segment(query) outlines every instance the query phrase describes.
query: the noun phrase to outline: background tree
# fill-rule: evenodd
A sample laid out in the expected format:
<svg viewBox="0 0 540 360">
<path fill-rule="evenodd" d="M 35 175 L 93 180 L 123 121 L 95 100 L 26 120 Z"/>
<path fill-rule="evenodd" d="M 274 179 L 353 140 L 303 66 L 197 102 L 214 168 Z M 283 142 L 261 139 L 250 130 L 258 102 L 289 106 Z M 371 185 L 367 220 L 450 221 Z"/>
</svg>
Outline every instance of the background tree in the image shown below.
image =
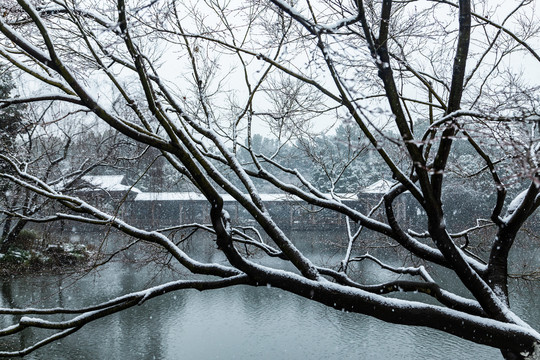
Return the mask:
<svg viewBox="0 0 540 360">
<path fill-rule="evenodd" d="M 3 153 L 13 153 L 17 150 L 16 145 L 19 134 L 25 132 L 25 127 L 31 124 L 25 124 L 24 115 L 25 107 L 23 103 L 3 108 L 0 114 L 0 143 Z M 10 98 L 15 87 L 10 71 L 6 67 L 2 67 L 0 71 L 0 99 L 5 99 Z M 14 188 L 10 182 L 3 179 L 0 182 L 0 198 L 3 204 L 13 204 L 15 196 L 12 192 Z M 4 244 L 9 236 L 12 225 L 11 218 L 6 217 L 3 219 L 2 232 L 0 238 Z M 10 172 L 9 168 L 4 163 L 0 164 L 2 172 Z M 0 250 L 4 249 L 4 245 Z"/>
<path fill-rule="evenodd" d="M 5 168 L 8 179 L 22 169 L 30 171 L 55 190 L 68 194 L 72 194 L 89 185 L 83 181 L 83 177 L 94 171 L 99 173 L 101 168 L 116 168 L 121 148 L 126 146 L 117 133 L 109 134 L 93 134 L 94 123 L 84 124 L 84 117 L 78 119 L 82 124 L 61 124 L 54 120 L 40 122 L 33 114 L 36 110 L 30 106 L 25 115 L 26 123 L 26 131 L 17 131 L 13 133 L 11 146 L 3 148 L 0 154 L 1 164 Z M 58 204 L 48 198 L 8 180 L 3 180 L 6 187 L 0 207 L 3 226 L 0 253 L 5 253 L 12 247 L 23 247 L 31 244 L 18 244 L 19 236 L 29 223 L 37 221 L 33 216 L 42 216 L 40 221 L 48 222 L 47 216 L 57 211 Z"/>
<path fill-rule="evenodd" d="M 2 116 L 0 120 L 0 127 L 2 130 L 0 139 L 4 149 L 13 149 L 16 139 L 20 132 L 22 132 L 25 126 L 23 113 L 25 109 L 24 103 L 11 106 L 2 107 Z M 6 99 L 12 97 L 15 86 L 10 72 L 5 65 L 4 67 L 0 68 L 0 99 Z"/>
<path fill-rule="evenodd" d="M 82 8 L 75 3 L 59 1 L 46 5 L 20 0 L 1 16 L 2 56 L 46 88 L 23 99 L 27 102 L 61 101 L 94 114 L 104 123 L 127 137 L 155 149 L 209 201 L 211 224 L 191 225 L 211 232 L 217 251 L 226 257 L 226 263 L 201 262 L 160 231 L 144 231 L 78 198 L 59 191 L 6 156 L 14 175 L 4 172 L 0 176 L 66 207 L 48 220 L 72 220 L 114 227 L 125 234 L 160 247 L 196 277 L 180 280 L 79 309 L 1 309 L 2 314 L 46 314 L 67 312 L 78 315 L 68 320 L 49 321 L 36 317 L 23 317 L 0 333 L 6 336 L 30 328 L 52 328 L 58 332 L 16 354 L 24 354 L 74 332 L 87 323 L 168 292 L 188 288 L 206 290 L 241 284 L 279 288 L 337 309 L 365 314 L 388 322 L 432 328 L 499 349 L 506 358 L 523 358 L 538 351 L 539 333 L 510 310 L 508 286 L 509 253 L 523 224 L 540 206 L 536 96 L 536 77 L 522 77 L 512 58 L 519 55 L 530 72 L 537 69 L 540 58 L 530 43 L 538 41 L 531 2 L 521 2 L 509 11 L 486 2 L 436 1 L 427 3 L 382 1 L 329 2 L 301 1 L 294 7 L 281 0 L 257 1 L 240 6 L 209 0 L 188 7 L 178 2 L 127 3 L 123 0 Z M 279 147 L 289 140 L 309 141 L 309 114 L 330 125 L 341 117 L 358 127 L 396 183 L 379 201 L 385 218 L 349 206 L 343 199 L 310 182 L 295 166 L 283 166 L 272 156 L 259 152 L 254 145 L 254 127 L 271 117 Z M 260 195 L 259 182 L 310 205 L 347 216 L 349 242 L 342 258 L 333 268 L 301 252 L 295 238 L 277 225 Z M 468 142 L 489 178 L 494 199 L 482 216 L 494 230 L 485 258 L 460 245 L 461 238 L 474 237 L 480 226 L 451 229 L 446 226 L 445 187 L 450 170 L 459 157 L 452 157 L 459 138 Z M 465 286 L 467 298 L 449 291 L 422 266 L 393 267 L 372 256 L 355 253 L 362 250 L 352 246 L 358 234 L 352 222 L 402 247 L 409 259 L 446 268 Z M 349 265 L 364 258 L 396 273 L 396 278 L 380 285 L 355 277 Z M 233 223 L 224 208 L 223 191 L 234 198 L 257 225 L 261 237 L 245 235 L 243 224 Z M 408 195 L 423 212 L 413 231 L 396 216 L 396 203 Z M 325 161 L 332 153 L 312 156 L 323 168 L 331 189 L 350 160 L 358 160 L 355 148 L 349 158 L 336 157 L 337 173 Z M 248 256 L 251 246 L 283 261 L 271 264 Z M 248 165 L 238 156 L 242 137 L 247 143 Z M 509 182 L 518 185 L 520 192 L 507 200 Z M 125 112 L 118 112 L 110 99 L 120 99 Z M 412 300 L 396 299 L 400 292 L 409 292 Z M 426 130 L 414 126 L 417 119 L 428 123 Z M 325 144 L 326 149 L 339 148 L 338 144 Z M 292 85 L 284 90 L 278 87 L 285 82 Z"/>
</svg>

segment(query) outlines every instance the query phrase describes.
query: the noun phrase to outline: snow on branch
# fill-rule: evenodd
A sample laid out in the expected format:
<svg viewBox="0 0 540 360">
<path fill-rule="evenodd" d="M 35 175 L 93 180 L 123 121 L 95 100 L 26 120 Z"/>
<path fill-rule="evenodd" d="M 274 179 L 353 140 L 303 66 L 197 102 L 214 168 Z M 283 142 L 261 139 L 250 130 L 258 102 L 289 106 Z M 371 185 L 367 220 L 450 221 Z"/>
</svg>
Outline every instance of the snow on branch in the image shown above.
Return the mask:
<svg viewBox="0 0 540 360">
<path fill-rule="evenodd" d="M 273 3 L 302 25 L 313 35 L 323 33 L 333 33 L 343 27 L 352 25 L 353 24 L 359 22 L 361 18 L 360 15 L 353 16 L 341 19 L 337 21 L 332 24 L 315 24 L 306 18 L 297 10 L 292 6 L 282 0 L 271 0 Z"/>
<path fill-rule="evenodd" d="M 0 31 L 5 35 L 15 44 L 31 56 L 50 67 L 54 69 L 54 64 L 50 56 L 37 47 L 32 44 L 9 25 L 4 21 L 3 17 L 0 16 Z"/>
<path fill-rule="evenodd" d="M 431 130 L 441 126 L 443 124 L 449 122 L 454 121 L 458 118 L 463 117 L 472 117 L 497 122 L 508 122 L 517 121 L 536 122 L 540 121 L 540 118 L 536 117 L 531 117 L 527 118 L 522 115 L 516 116 L 503 116 L 491 114 L 487 114 L 483 112 L 470 110 L 465 110 L 459 109 L 443 116 L 433 122 L 426 131 L 427 132 L 431 131 Z"/>
<path fill-rule="evenodd" d="M 540 185 L 539 177 L 537 174 L 531 182 L 530 186 L 517 195 L 510 203 L 507 209 L 507 213 L 503 220 L 504 223 L 508 226 L 515 226 L 524 222 L 540 204 Z"/>
<path fill-rule="evenodd" d="M 313 35 L 317 34 L 316 27 L 311 21 L 306 18 L 292 6 L 286 2 L 282 0 L 269 0 L 273 3 L 279 8 L 290 16 L 305 27 Z"/>
<path fill-rule="evenodd" d="M 340 265 L 344 272 L 346 272 L 348 264 L 349 264 L 352 252 L 352 248 L 354 244 L 360 235 L 364 227 L 363 225 L 360 225 L 354 234 L 352 233 L 352 229 L 349 217 L 347 217 L 346 222 L 348 241 L 347 248 L 344 259 L 342 260 Z M 367 216 L 371 218 L 374 213 L 380 208 L 384 201 L 384 198 L 381 198 L 377 204 L 370 210 Z"/>
<path fill-rule="evenodd" d="M 48 344 L 64 338 L 80 329 L 78 326 L 74 328 L 70 328 L 56 333 L 40 341 L 36 342 L 36 343 L 21 350 L 15 351 L 0 351 L 0 357 L 6 357 L 23 356 L 27 355 L 36 350 Z"/>
<path fill-rule="evenodd" d="M 67 102 L 79 105 L 82 105 L 82 102 L 79 97 L 75 96 L 70 96 L 63 94 L 51 94 L 49 95 L 42 95 L 27 97 L 20 97 L 8 99 L 0 99 L 0 108 L 4 108 L 16 104 L 25 104 L 33 102 L 50 101 L 60 101 Z"/>
<path fill-rule="evenodd" d="M 378 264 L 382 268 L 398 274 L 405 274 L 422 277 L 425 281 L 432 282 L 434 281 L 423 266 L 417 267 L 394 267 L 384 263 L 377 258 L 369 254 L 365 254 L 360 256 L 356 257 L 350 259 L 351 262 L 359 262 L 367 259 L 372 261 Z"/>
</svg>

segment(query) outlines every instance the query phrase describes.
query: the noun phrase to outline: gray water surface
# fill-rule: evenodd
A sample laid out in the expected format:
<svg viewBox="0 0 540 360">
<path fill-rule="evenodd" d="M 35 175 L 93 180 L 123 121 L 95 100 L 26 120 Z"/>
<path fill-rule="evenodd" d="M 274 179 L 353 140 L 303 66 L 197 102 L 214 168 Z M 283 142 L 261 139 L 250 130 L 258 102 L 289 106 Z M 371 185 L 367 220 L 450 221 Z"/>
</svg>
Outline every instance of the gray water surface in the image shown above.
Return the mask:
<svg viewBox="0 0 540 360">
<path fill-rule="evenodd" d="M 232 288 L 199 292 L 195 290 L 180 291 L 149 300 L 142 305 L 97 321 L 55 344 L 49 345 L 24 358 L 27 359 L 228 359 L 476 359 L 501 359 L 499 351 L 488 347 L 475 344 L 441 332 L 425 328 L 394 325 L 361 315 L 342 312 L 274 288 L 238 286 Z M 0 307 L 49 307 L 54 306 L 81 307 L 107 300 L 123 294 L 173 279 L 172 274 L 159 273 L 154 266 L 140 267 L 120 262 L 108 264 L 99 271 L 77 279 L 54 275 L 38 276 L 17 276 L 2 281 Z M 540 327 L 540 301 L 538 295 L 540 287 L 538 283 L 512 283 L 513 310 L 536 329 Z M 29 345 L 32 339 L 41 334 L 35 330 L 28 330 L 2 341 L 2 348 L 19 348 Z M 0 324 L 3 328 L 14 322 L 14 317 L 0 317 Z M 366 266 L 374 266 L 373 273 L 379 273 L 374 264 L 366 262 Z M 448 282 L 448 288 L 454 287 Z"/>
</svg>

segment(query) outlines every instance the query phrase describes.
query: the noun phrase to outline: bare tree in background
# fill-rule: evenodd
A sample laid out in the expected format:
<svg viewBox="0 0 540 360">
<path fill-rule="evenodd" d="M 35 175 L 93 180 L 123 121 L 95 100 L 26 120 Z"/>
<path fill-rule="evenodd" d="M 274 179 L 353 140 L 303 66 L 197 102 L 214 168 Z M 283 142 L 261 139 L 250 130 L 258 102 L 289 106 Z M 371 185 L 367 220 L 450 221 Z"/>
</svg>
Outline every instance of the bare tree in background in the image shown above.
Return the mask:
<svg viewBox="0 0 540 360">
<path fill-rule="evenodd" d="M 5 253 L 13 246 L 20 246 L 17 242 L 19 236 L 28 224 L 36 221 L 35 215 L 48 215 L 55 210 L 56 202 L 51 199 L 24 187 L 17 185 L 10 176 L 14 176 L 18 168 L 32 173 L 57 191 L 68 194 L 88 186 L 83 179 L 85 175 L 100 167 L 111 167 L 118 161 L 120 148 L 125 145 L 125 139 L 121 139 L 118 133 L 110 134 L 95 135 L 92 130 L 94 123 L 82 124 L 75 122 L 68 124 L 59 124 L 54 121 L 43 122 L 42 116 L 46 111 L 30 108 L 27 112 L 26 119 L 34 119 L 25 125 L 25 130 L 12 136 L 13 146 L 4 148 L 0 156 L 2 163 L 9 172 L 4 173 L 4 182 L 7 186 L 4 190 L 0 199 L 0 206 L 2 231 L 1 236 L 0 252 Z M 48 222 L 46 216 L 43 221 Z"/>
<path fill-rule="evenodd" d="M 300 1 L 293 6 L 282 0 L 221 3 L 215 0 L 207 0 L 189 9 L 178 2 L 105 2 L 93 5 L 65 2 L 4 1 L 0 21 L 2 58 L 42 85 L 39 92 L 10 102 L 58 101 L 90 112 L 125 136 L 155 149 L 204 195 L 211 207 L 209 231 L 227 262 L 223 264 L 198 262 L 163 233 L 141 229 L 58 190 L 3 154 L 2 159 L 11 163 L 14 171 L 0 175 L 18 185 L 65 206 L 66 211 L 55 214 L 55 220 L 67 219 L 113 227 L 126 234 L 163 248 L 184 268 L 197 275 L 193 280 L 178 280 L 80 309 L 1 309 L 1 314 L 25 314 L 17 323 L 0 331 L 5 337 L 28 328 L 54 328 L 55 334 L 19 352 L 2 352 L 4 356 L 23 355 L 74 332 L 90 322 L 168 292 L 189 288 L 207 290 L 241 284 L 276 287 L 337 309 L 365 314 L 388 322 L 432 328 L 499 349 L 508 360 L 538 353 L 540 334 L 512 312 L 508 299 L 508 260 L 518 232 L 540 205 L 537 75 L 539 56 L 533 48 L 538 44 L 534 2 L 502 3 L 491 8 L 489 2 L 451 1 L 412 2 L 372 1 Z M 288 141 L 305 135 L 311 118 L 332 124 L 339 116 L 358 127 L 396 182 L 382 199 L 383 221 L 351 207 L 335 193 L 318 189 L 294 168 L 281 166 L 272 155 L 256 153 L 250 145 L 255 126 L 271 118 L 271 128 Z M 469 291 L 466 298 L 444 289 L 423 266 L 393 268 L 370 256 L 383 268 L 414 277 L 375 285 L 360 282 L 345 269 L 359 258 L 351 245 L 335 268 L 320 265 L 297 249 L 296 241 L 275 223 L 262 199 L 255 180 L 264 182 L 311 205 L 333 211 L 399 245 L 414 258 L 449 269 Z M 495 229 L 485 262 L 459 244 L 480 227 L 448 230 L 443 197 L 456 142 L 467 142 L 490 179 L 493 199 L 490 210 L 481 216 Z M 248 212 L 268 241 L 244 235 L 223 208 L 223 191 L 230 195 Z M 408 193 L 425 213 L 419 231 L 408 230 L 395 214 L 394 204 Z M 257 248 L 280 260 L 274 268 L 246 256 L 238 245 Z M 131 116 L 118 116 L 109 99 L 119 97 Z M 38 316 L 53 313 L 74 314 L 68 321 L 48 321 Z M 244 144 L 251 157 L 248 163 L 239 161 L 236 150 Z M 517 197 L 506 198 L 509 184 L 523 186 Z M 395 292 L 411 292 L 415 301 L 393 299 Z M 439 303 L 433 306 L 424 296 L 434 297 Z M 394 135 L 381 131 L 387 123 Z M 350 245 L 356 237 L 350 226 Z M 282 270 L 292 264 L 296 271 Z"/>
</svg>

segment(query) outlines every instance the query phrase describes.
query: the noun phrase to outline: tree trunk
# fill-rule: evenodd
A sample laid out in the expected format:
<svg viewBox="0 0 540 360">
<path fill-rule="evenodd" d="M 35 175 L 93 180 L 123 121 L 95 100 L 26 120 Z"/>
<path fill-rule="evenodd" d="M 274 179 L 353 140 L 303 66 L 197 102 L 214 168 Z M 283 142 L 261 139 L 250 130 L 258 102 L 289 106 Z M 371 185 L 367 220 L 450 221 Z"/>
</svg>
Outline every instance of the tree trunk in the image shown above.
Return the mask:
<svg viewBox="0 0 540 360">
<path fill-rule="evenodd" d="M 2 232 L 0 248 L 0 253 L 5 253 L 10 245 L 5 245 L 8 241 L 9 231 L 11 227 L 12 219 L 11 217 L 7 217 L 4 224 Z"/>
<path fill-rule="evenodd" d="M 21 232 L 24 228 L 28 222 L 27 220 L 18 220 L 14 227 L 10 230 L 8 230 L 6 235 L 3 239 L 2 243 L 0 247 L 0 253 L 6 253 L 12 245 L 16 244 L 18 238 Z M 9 219 L 9 223 L 11 223 L 12 219 Z M 7 229 L 4 227 L 4 231 Z M 7 223 L 6 221 L 6 225 L 8 225 Z"/>
</svg>

